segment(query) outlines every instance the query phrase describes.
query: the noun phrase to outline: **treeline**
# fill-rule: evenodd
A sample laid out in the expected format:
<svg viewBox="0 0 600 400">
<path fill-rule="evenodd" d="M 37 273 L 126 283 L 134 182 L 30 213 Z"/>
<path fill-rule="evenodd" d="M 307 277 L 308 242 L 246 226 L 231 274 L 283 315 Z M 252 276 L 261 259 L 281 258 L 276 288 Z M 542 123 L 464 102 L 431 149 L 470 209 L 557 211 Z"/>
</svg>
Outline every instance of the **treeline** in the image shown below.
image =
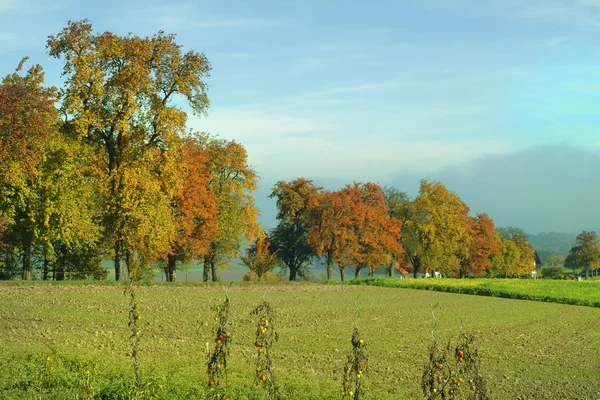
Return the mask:
<svg viewBox="0 0 600 400">
<path fill-rule="evenodd" d="M 0 278 L 29 280 L 34 269 L 40 270 L 42 279 L 105 278 L 107 273 L 101 266 L 101 259 L 113 259 L 116 280 L 152 276 L 157 265 L 164 269 L 168 281 L 174 280 L 177 267 L 193 261 L 204 264 L 204 280 L 219 281 L 219 273 L 250 244 L 242 259 L 259 279 L 278 265 L 288 270 L 290 281 L 306 276 L 309 265 L 321 256 L 326 262 L 329 279 L 337 266 L 342 276 L 351 268 L 357 276 L 363 268 L 372 273 L 384 265 L 391 275 L 396 268 L 417 274 L 437 272 L 445 276 L 526 276 L 533 270 L 535 254 L 522 231 L 516 228 L 495 229 L 493 221 L 485 214 L 468 216 L 469 209 L 458 196 L 437 182 L 422 181 L 418 196 L 413 199 L 394 188 L 383 188 L 373 183 L 354 183 L 336 191 L 324 190 L 305 178 L 276 184 L 271 195 L 277 202 L 279 225 L 269 233 L 260 230 L 251 193 L 256 189 L 257 173 L 248 165 L 246 151 L 240 144 L 185 129 L 187 117 L 182 105 L 201 115 L 210 107 L 205 80 L 211 69 L 206 56 L 193 51 L 184 53 L 173 36 L 160 32 L 151 37 L 118 36 L 108 32 L 95 34 L 89 21 L 70 22 L 60 33 L 49 37 L 46 46 L 50 56 L 62 60 L 64 84 L 61 88 L 45 87 L 43 69 L 37 65 L 23 72 L 24 60 L 14 73 L 5 77 L 0 86 Z"/>
<path fill-rule="evenodd" d="M 536 253 L 527 241 L 527 235 L 519 228 L 495 228 L 493 220 L 485 214 L 469 216 L 469 209 L 456 193 L 448 190 L 442 183 L 422 180 L 418 196 L 411 200 L 406 193 L 390 187 L 383 188 L 373 183 L 354 183 L 336 191 L 324 190 L 303 177 L 290 182 L 278 182 L 270 196 L 277 199 L 278 225 L 264 238 L 258 238 L 243 261 L 260 279 L 263 274 L 278 265 L 282 265 L 289 270 L 290 281 L 305 275 L 317 256 L 325 260 L 328 279 L 332 279 L 334 267 L 338 268 L 343 281 L 347 268 L 352 270 L 357 277 L 364 268 L 372 275 L 381 267 L 385 267 L 391 277 L 396 269 L 418 274 L 438 274 L 449 277 L 519 277 L 530 276 L 536 265 Z M 269 254 L 276 256 L 277 260 L 268 257 Z"/>
<path fill-rule="evenodd" d="M 218 270 L 230 262 L 257 231 L 257 212 L 250 194 L 256 187 L 257 174 L 248 166 L 246 150 L 238 143 L 186 131 L 186 114 L 179 105 L 186 103 L 195 113 L 203 114 L 209 105 L 205 81 L 211 69 L 205 55 L 191 51 L 184 54 L 173 36 L 160 32 L 149 39 L 130 35 L 122 37 L 110 33 L 94 34 L 90 22 L 71 22 L 58 35 L 48 37 L 47 48 L 50 56 L 62 60 L 64 84 L 61 88 L 45 87 L 43 69 L 37 65 L 23 73 L 23 61 L 14 73 L 5 77 L 0 87 L 0 275 L 6 280 L 21 274 L 23 280 L 31 279 L 31 270 L 39 267 L 43 279 L 64 279 L 67 272 L 73 278 L 105 278 L 107 272 L 99 265 L 103 258 L 113 258 L 116 280 L 153 274 L 152 265 L 162 265 L 169 280 L 173 280 L 176 266 L 193 260 L 203 260 L 206 279 L 218 280 Z"/>
</svg>

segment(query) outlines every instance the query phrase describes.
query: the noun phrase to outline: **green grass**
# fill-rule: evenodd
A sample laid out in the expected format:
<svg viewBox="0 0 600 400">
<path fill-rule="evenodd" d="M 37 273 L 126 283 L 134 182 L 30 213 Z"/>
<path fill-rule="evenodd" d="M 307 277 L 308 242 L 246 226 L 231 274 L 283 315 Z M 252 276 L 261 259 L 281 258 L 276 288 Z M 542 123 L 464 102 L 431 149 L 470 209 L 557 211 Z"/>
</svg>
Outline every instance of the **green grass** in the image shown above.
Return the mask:
<svg viewBox="0 0 600 400">
<path fill-rule="evenodd" d="M 254 339 L 256 324 L 248 313 L 265 297 L 276 310 L 280 338 L 273 350 L 274 371 L 285 399 L 340 399 L 342 369 L 351 348 L 350 340 L 356 314 L 353 301 L 359 296 L 360 317 L 357 324 L 367 342 L 370 370 L 365 388 L 367 399 L 421 399 L 420 379 L 431 339 L 431 306 L 438 303 L 436 336 L 441 344 L 459 333 L 461 317 L 465 331 L 476 336 L 482 360 L 482 367 L 494 399 L 540 398 L 549 399 L 571 399 L 600 398 L 600 361 L 600 313 L 595 308 L 436 292 L 364 286 L 281 284 L 267 287 L 237 283 L 230 289 L 232 342 L 227 387 L 233 399 L 262 399 L 261 391 L 253 387 Z M 0 284 L 0 298 L 4 299 L 0 312 L 0 397 L 4 399 L 82 399 L 83 384 L 87 378 L 94 398 L 129 398 L 132 381 L 131 361 L 128 357 L 128 300 L 121 285 L 36 284 Z M 143 325 L 140 356 L 142 381 L 150 383 L 146 398 L 169 399 L 202 399 L 206 385 L 205 347 L 207 342 L 213 344 L 214 314 L 211 308 L 223 299 L 225 287 L 214 285 L 159 285 L 136 288 Z"/>
<path fill-rule="evenodd" d="M 581 281 L 517 279 L 453 279 L 449 278 L 425 279 L 399 279 L 384 277 L 368 277 L 348 280 L 343 284 L 350 285 L 363 285 L 426 290 L 507 298 L 558 303 L 565 304 L 600 307 L 600 281 L 596 280 Z M 340 282 L 329 282 L 333 284 L 340 284 Z"/>
</svg>

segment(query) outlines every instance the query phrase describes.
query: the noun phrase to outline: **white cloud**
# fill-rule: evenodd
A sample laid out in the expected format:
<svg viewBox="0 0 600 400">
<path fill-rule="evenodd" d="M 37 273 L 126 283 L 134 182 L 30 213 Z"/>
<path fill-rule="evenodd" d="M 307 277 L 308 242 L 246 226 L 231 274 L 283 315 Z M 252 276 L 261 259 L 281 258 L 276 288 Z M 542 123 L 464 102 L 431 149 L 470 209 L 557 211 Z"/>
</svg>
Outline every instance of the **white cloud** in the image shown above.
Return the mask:
<svg viewBox="0 0 600 400">
<path fill-rule="evenodd" d="M 191 117 L 189 125 L 194 129 L 209 132 L 230 139 L 235 139 L 243 142 L 248 140 L 255 141 L 275 138 L 281 136 L 299 134 L 309 134 L 313 132 L 328 131 L 335 129 L 333 124 L 318 119 L 292 115 L 276 112 L 271 112 L 246 108 L 229 108 L 229 109 L 210 111 L 207 118 L 200 119 L 196 117 Z"/>
</svg>

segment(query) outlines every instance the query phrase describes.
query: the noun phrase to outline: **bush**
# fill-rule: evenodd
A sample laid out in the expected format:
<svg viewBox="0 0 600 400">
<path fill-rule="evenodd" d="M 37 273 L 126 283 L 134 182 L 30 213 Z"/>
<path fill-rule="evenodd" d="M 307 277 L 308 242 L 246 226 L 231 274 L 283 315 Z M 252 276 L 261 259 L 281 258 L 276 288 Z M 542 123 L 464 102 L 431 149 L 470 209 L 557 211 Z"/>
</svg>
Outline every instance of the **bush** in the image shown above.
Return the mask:
<svg viewBox="0 0 600 400">
<path fill-rule="evenodd" d="M 280 280 L 278 276 L 272 272 L 268 271 L 263 274 L 261 281 L 264 282 L 277 282 Z M 251 271 L 249 271 L 244 275 L 243 280 L 246 281 L 254 282 L 259 281 L 258 276 L 255 272 Z"/>
<path fill-rule="evenodd" d="M 561 267 L 548 267 L 543 269 L 542 270 L 542 276 L 543 278 L 554 279 L 563 279 L 564 277 L 564 273 Z"/>
</svg>

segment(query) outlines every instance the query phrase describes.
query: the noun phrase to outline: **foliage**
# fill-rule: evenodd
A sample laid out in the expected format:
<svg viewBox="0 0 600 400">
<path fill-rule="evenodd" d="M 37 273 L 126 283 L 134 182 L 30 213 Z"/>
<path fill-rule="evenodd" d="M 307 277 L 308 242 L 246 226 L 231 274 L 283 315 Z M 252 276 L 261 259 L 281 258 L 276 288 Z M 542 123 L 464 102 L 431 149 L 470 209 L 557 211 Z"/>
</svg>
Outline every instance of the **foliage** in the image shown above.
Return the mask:
<svg viewBox="0 0 600 400">
<path fill-rule="evenodd" d="M 493 268 L 492 258 L 499 256 L 501 248 L 500 242 L 495 234 L 493 220 L 485 214 L 478 214 L 475 218 L 469 217 L 468 222 L 468 233 L 470 234 L 469 247 L 464 258 L 461 263 L 461 278 L 468 273 L 475 277 L 481 277 L 489 274 Z"/>
<path fill-rule="evenodd" d="M 310 226 L 308 230 L 308 242 L 318 256 L 324 256 L 326 259 L 327 279 L 333 279 L 333 266 L 335 262 L 339 260 L 346 243 L 350 243 L 356 239 L 354 233 L 351 228 L 351 222 L 352 214 L 349 202 L 343 191 L 325 191 L 317 193 L 317 199 L 310 212 Z M 341 265 L 339 270 L 343 272 L 344 265 Z"/>
<path fill-rule="evenodd" d="M 586 277 L 589 277 L 589 271 L 600 268 L 600 241 L 596 239 L 596 232 L 592 231 L 583 231 L 576 237 L 576 245 L 572 247 L 565 261 L 565 266 L 571 268 L 582 267 L 586 273 Z"/>
<path fill-rule="evenodd" d="M 354 267 L 357 277 L 361 268 L 366 267 L 372 275 L 377 268 L 383 265 L 389 265 L 394 257 L 404 254 L 399 240 L 402 221 L 396 218 L 390 217 L 389 210 L 385 202 L 384 194 L 380 186 L 372 183 L 359 184 L 347 185 L 342 191 L 342 196 L 348 199 L 351 216 L 350 223 L 350 228 L 353 233 L 354 239 L 343 241 L 343 249 L 338 261 L 341 269 L 346 265 Z"/>
<path fill-rule="evenodd" d="M 308 264 L 315 255 L 315 251 L 309 242 L 309 230 L 311 226 L 311 211 L 318 205 L 318 195 L 322 188 L 314 185 L 312 181 L 304 178 L 299 178 L 290 182 L 280 181 L 275 185 L 269 197 L 277 199 L 277 215 L 278 225 L 270 233 L 273 247 L 276 251 L 283 266 L 289 270 L 289 280 L 293 281 L 305 274 Z"/>
<path fill-rule="evenodd" d="M 240 257 L 245 266 L 249 268 L 250 272 L 254 273 L 259 281 L 261 281 L 264 275 L 270 272 L 280 263 L 276 253 L 271 248 L 271 243 L 264 232 L 257 238 L 256 238 L 252 246 L 247 249 L 246 254 Z"/>
<path fill-rule="evenodd" d="M 115 272 L 117 281 L 121 278 L 121 259 L 124 255 L 126 263 L 136 258 L 140 268 L 147 267 L 149 263 L 167 249 L 174 238 L 175 227 L 170 206 L 178 179 L 170 149 L 174 144 L 174 138 L 184 133 L 187 114 L 176 105 L 182 96 L 195 113 L 204 113 L 209 104 L 203 79 L 210 72 L 210 66 L 205 56 L 192 51 L 183 54 L 173 35 L 168 35 L 161 31 L 152 37 L 141 38 L 132 34 L 122 37 L 109 32 L 94 34 L 88 20 L 69 23 L 61 32 L 48 38 L 47 45 L 50 56 L 63 60 L 63 75 L 66 81 L 61 94 L 61 114 L 65 116 L 65 131 L 92 147 L 97 157 L 91 159 L 103 179 L 99 188 L 103 201 L 103 225 L 114 250 Z"/>
<path fill-rule="evenodd" d="M 30 68 L 24 76 L 19 75 L 28 58 L 24 58 L 17 67 L 15 72 L 3 78 L 0 87 L 0 181 L 10 180 L 25 176 L 31 176 L 37 163 L 42 159 L 41 147 L 50 133 L 56 129 L 58 117 L 54 104 L 57 94 L 56 88 L 52 87 L 48 88 L 43 86 L 44 80 L 44 75 L 41 65 L 36 65 Z"/>
<path fill-rule="evenodd" d="M 546 267 L 541 270 L 541 274 L 543 278 L 552 279 L 563 279 L 564 277 L 564 272 L 562 268 L 558 267 Z"/>
<path fill-rule="evenodd" d="M 199 259 L 209 254 L 211 244 L 215 239 L 219 228 L 217 216 L 217 199 L 209 189 L 210 174 L 208 167 L 210 156 L 206 149 L 196 138 L 187 138 L 182 141 L 181 156 L 183 175 L 183 182 L 175 193 L 171 204 L 176 225 L 176 235 L 166 259 L 166 273 L 167 281 L 175 281 L 176 262 L 185 263 Z"/>
<path fill-rule="evenodd" d="M 535 268 L 535 252 L 527 240 L 527 235 L 522 229 L 513 227 L 498 228 L 498 233 L 500 237 L 500 254 L 493 258 L 494 266 L 493 274 L 505 277 L 528 277 Z"/>
<path fill-rule="evenodd" d="M 413 218 L 406 223 L 412 228 L 419 243 L 418 250 L 419 263 L 429 272 L 437 271 L 447 276 L 459 276 L 460 262 L 464 254 L 465 248 L 462 243 L 468 243 L 469 237 L 467 230 L 467 218 L 468 208 L 455 193 L 448 190 L 441 183 L 422 180 L 419 192 L 413 203 Z"/>
<path fill-rule="evenodd" d="M 258 211 L 255 207 L 251 192 L 256 190 L 257 175 L 247 162 L 247 153 L 243 146 L 237 142 L 213 138 L 206 135 L 196 137 L 210 157 L 208 165 L 209 177 L 208 190 L 215 197 L 217 204 L 218 234 L 211 240 L 208 253 L 204 258 L 204 281 L 208 281 L 211 276 L 214 282 L 219 280 L 218 271 L 239 255 L 242 247 L 251 243 L 259 229 L 257 221 Z"/>
</svg>

